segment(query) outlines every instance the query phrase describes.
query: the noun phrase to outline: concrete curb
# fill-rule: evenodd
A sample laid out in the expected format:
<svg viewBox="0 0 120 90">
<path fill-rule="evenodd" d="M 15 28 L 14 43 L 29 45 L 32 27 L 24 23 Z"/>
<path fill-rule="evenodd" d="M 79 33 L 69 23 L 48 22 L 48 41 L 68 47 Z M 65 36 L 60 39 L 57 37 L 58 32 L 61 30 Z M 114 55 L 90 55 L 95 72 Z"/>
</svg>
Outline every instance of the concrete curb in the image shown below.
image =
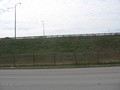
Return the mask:
<svg viewBox="0 0 120 90">
<path fill-rule="evenodd" d="M 0 69 L 56 69 L 69 68 L 86 68 L 99 67 L 111 67 L 120 66 L 120 64 L 109 64 L 105 65 L 62 65 L 48 66 L 43 66 L 29 67 L 0 67 Z"/>
</svg>

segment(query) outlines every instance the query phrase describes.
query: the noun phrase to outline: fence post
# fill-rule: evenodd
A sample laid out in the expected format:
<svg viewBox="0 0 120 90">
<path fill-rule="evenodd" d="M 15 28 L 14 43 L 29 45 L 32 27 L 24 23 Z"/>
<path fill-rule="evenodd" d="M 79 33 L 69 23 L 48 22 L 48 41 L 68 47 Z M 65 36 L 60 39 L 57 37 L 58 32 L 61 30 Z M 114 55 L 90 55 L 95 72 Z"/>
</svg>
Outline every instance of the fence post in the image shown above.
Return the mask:
<svg viewBox="0 0 120 90">
<path fill-rule="evenodd" d="M 56 58 L 55 49 L 54 52 L 54 65 L 56 65 Z"/>
<path fill-rule="evenodd" d="M 120 55 L 120 49 L 120 43 L 116 44 L 119 46 L 117 46 L 118 48 L 118 55 Z M 118 59 L 120 60 L 120 56 L 119 57 Z M 119 61 L 119 62 L 120 62 L 120 61 Z"/>
<path fill-rule="evenodd" d="M 100 49 L 99 46 L 99 42 L 95 42 L 96 50 L 96 64 L 99 64 L 100 62 L 99 57 L 99 53 Z M 99 41 L 99 33 L 97 37 L 96 35 L 96 40 Z"/>
<path fill-rule="evenodd" d="M 99 57 L 98 46 L 96 51 L 97 57 L 97 64 L 99 64 Z"/>
<path fill-rule="evenodd" d="M 17 66 L 16 65 L 16 57 L 14 53 L 13 55 L 13 67 Z"/>
<path fill-rule="evenodd" d="M 35 66 L 35 54 L 33 52 L 33 66 Z"/>
<path fill-rule="evenodd" d="M 74 55 L 75 59 L 74 63 L 77 64 L 77 52 L 75 50 Z"/>
</svg>

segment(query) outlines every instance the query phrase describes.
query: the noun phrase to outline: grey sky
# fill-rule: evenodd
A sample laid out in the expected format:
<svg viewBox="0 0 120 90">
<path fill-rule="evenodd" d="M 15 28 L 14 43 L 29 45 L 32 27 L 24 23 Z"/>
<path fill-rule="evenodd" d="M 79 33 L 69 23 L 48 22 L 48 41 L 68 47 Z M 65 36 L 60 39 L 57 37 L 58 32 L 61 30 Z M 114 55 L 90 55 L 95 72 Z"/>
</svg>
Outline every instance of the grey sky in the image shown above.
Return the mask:
<svg viewBox="0 0 120 90">
<path fill-rule="evenodd" d="M 14 9 L 15 3 L 21 2 L 22 4 L 17 6 L 17 36 L 39 36 L 43 35 L 42 26 L 42 20 L 44 21 L 45 25 L 45 34 L 47 35 L 66 34 L 73 34 L 92 33 L 99 33 L 116 32 L 120 32 L 120 0 L 0 0 L 0 37 L 13 37 L 14 35 Z"/>
</svg>

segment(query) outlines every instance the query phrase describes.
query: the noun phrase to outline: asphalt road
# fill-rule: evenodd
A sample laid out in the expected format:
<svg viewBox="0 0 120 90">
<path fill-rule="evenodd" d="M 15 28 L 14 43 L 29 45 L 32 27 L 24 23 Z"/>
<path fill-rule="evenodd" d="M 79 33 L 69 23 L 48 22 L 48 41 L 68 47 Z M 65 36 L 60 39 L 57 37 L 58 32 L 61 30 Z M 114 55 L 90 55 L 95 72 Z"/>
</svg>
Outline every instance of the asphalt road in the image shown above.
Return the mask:
<svg viewBox="0 0 120 90">
<path fill-rule="evenodd" d="M 0 70 L 0 90 L 120 90 L 120 67 L 103 67 L 101 68 L 82 68 L 64 69 L 22 69 L 4 70 Z"/>
</svg>

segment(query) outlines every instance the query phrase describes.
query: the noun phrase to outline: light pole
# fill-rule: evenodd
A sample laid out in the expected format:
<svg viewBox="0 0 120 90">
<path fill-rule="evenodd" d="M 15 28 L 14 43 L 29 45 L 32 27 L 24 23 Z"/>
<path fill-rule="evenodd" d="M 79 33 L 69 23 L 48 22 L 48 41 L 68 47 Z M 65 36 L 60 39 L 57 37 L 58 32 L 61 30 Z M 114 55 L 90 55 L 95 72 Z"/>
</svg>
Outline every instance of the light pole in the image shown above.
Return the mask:
<svg viewBox="0 0 120 90">
<path fill-rule="evenodd" d="M 43 31 L 43 36 L 45 36 L 45 28 L 44 21 L 42 19 Z"/>
<path fill-rule="evenodd" d="M 21 4 L 20 5 L 22 4 L 20 3 L 16 3 L 15 6 L 15 29 L 14 27 L 15 31 L 15 42 L 16 40 L 16 9 L 17 5 Z M 16 64 L 16 58 L 14 53 L 14 58 L 13 65 L 15 68 Z M 15 54 L 15 51 L 14 52 Z"/>
<path fill-rule="evenodd" d="M 17 5 L 21 5 L 21 3 L 16 3 L 15 6 L 15 41 L 16 39 L 16 9 Z"/>
</svg>

